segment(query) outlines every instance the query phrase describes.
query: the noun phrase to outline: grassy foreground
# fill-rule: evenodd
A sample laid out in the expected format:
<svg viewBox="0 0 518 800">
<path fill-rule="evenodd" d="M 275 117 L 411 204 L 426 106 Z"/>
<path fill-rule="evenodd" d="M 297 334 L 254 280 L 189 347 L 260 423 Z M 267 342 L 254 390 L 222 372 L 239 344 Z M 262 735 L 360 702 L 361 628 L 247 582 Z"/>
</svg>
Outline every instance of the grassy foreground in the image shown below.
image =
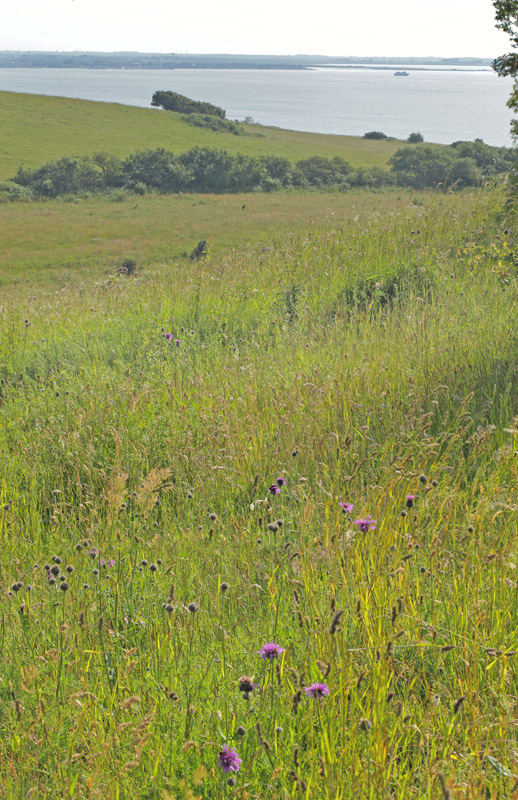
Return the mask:
<svg viewBox="0 0 518 800">
<path fill-rule="evenodd" d="M 120 157 L 126 156 L 135 151 L 161 147 L 179 154 L 196 146 L 227 150 L 232 155 L 239 153 L 252 156 L 275 155 L 284 157 L 292 162 L 316 155 L 328 157 L 340 156 L 355 166 L 385 166 L 388 160 L 403 143 L 397 140 L 385 141 L 365 140 L 359 137 L 305 133 L 254 125 L 241 125 L 248 131 L 261 136 L 236 136 L 230 133 L 216 133 L 188 125 L 180 115 L 155 109 L 146 109 L 116 104 L 1 91 L 0 96 L 0 181 L 13 178 L 21 164 L 27 167 L 38 167 L 47 161 L 68 156 L 91 155 L 100 151 L 106 151 Z"/>
<path fill-rule="evenodd" d="M 483 193 L 392 199 L 392 209 L 363 216 L 346 228 L 287 239 L 267 249 L 223 253 L 198 264 L 154 265 L 131 277 L 77 289 L 46 289 L 33 298 L 4 291 L 0 334 L 0 501 L 1 560 L 0 783 L 2 798 L 328 798 L 508 798 L 516 780 L 517 525 L 517 288 L 512 236 L 497 219 L 498 197 Z M 225 745 L 238 753 L 240 770 L 223 772 L 221 756 Z M 258 651 L 272 641 L 280 646 L 277 659 L 262 659 Z M 312 697 L 311 685 L 324 684 L 322 698 Z"/>
</svg>

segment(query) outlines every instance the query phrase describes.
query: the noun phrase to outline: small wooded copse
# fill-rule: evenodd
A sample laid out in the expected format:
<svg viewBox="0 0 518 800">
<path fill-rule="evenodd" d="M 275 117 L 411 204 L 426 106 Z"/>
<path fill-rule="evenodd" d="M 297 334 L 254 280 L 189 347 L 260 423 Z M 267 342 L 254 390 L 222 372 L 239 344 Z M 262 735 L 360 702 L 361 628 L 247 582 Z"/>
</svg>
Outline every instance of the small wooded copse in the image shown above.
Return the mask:
<svg viewBox="0 0 518 800">
<path fill-rule="evenodd" d="M 151 106 L 160 107 L 166 110 L 187 114 L 205 114 L 219 117 L 223 119 L 227 116 L 225 110 L 208 102 L 196 101 L 175 92 L 169 91 L 157 91 L 152 95 Z"/>
</svg>

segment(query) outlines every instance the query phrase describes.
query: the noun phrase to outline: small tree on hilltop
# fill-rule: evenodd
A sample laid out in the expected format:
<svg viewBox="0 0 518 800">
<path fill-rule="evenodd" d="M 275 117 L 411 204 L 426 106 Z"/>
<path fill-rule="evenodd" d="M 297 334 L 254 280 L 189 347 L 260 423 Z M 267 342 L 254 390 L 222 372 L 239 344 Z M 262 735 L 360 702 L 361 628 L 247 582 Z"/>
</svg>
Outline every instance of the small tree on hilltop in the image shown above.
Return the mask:
<svg viewBox="0 0 518 800">
<path fill-rule="evenodd" d="M 167 110 L 187 114 L 204 114 L 216 116 L 223 119 L 227 116 L 225 110 L 212 104 L 205 102 L 192 100 L 186 96 L 170 91 L 157 91 L 152 95 L 151 105 L 157 107 L 161 107 Z"/>
<path fill-rule="evenodd" d="M 408 137 L 406 141 L 413 144 L 416 143 L 420 143 L 424 141 L 424 138 L 420 132 L 412 132 Z"/>
</svg>

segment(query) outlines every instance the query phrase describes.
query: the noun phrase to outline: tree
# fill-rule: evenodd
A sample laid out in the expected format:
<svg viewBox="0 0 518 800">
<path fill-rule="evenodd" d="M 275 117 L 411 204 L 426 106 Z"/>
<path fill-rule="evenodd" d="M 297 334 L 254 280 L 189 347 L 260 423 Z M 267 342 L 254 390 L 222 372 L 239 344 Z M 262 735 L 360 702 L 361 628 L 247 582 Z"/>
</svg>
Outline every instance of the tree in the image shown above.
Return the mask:
<svg viewBox="0 0 518 800">
<path fill-rule="evenodd" d="M 392 156 L 388 163 L 396 175 L 398 184 L 416 189 L 433 188 L 446 188 L 449 183 L 451 170 L 456 156 L 447 149 L 426 145 L 421 148 L 401 148 Z"/>
<path fill-rule="evenodd" d="M 407 143 L 420 143 L 424 141 L 424 139 L 421 133 L 419 132 L 414 132 L 409 135 L 407 139 Z"/>
<path fill-rule="evenodd" d="M 161 107 L 167 110 L 187 114 L 200 114 L 213 115 L 224 119 L 226 115 L 225 110 L 210 103 L 199 101 L 195 101 L 183 95 L 170 91 L 157 91 L 152 95 L 151 105 L 157 107 Z"/>
<path fill-rule="evenodd" d="M 501 56 L 494 60 L 493 67 L 499 76 L 509 76 L 514 78 L 513 90 L 507 104 L 514 111 L 518 112 L 518 13 L 518 0 L 493 0 L 493 4 L 496 14 L 496 27 L 509 35 L 513 52 Z M 518 196 L 518 159 L 510 175 L 510 184 L 515 201 Z M 511 131 L 515 140 L 518 141 L 518 120 L 514 119 L 511 124 Z"/>
</svg>

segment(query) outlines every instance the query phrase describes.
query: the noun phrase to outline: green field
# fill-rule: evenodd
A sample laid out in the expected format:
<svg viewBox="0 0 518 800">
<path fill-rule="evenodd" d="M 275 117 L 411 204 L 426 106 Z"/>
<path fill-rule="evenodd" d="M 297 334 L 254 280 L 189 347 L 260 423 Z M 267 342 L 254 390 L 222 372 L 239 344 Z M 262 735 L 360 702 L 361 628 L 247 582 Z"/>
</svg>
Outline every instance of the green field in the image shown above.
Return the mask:
<svg viewBox="0 0 518 800">
<path fill-rule="evenodd" d="M 14 282 L 26 286 L 37 286 L 86 282 L 112 274 L 125 258 L 134 258 L 142 268 L 157 262 L 174 262 L 185 253 L 189 254 L 201 239 L 207 239 L 211 258 L 233 248 L 256 248 L 277 242 L 294 233 L 312 233 L 343 226 L 356 228 L 358 220 L 375 215 L 392 215 L 399 202 L 412 208 L 413 193 L 401 191 L 395 194 L 370 194 L 359 192 L 328 194 L 291 192 L 287 193 L 243 195 L 178 195 L 166 197 L 151 194 L 143 197 L 131 195 L 119 201 L 97 198 L 68 202 L 13 203 L 0 205 L 0 223 L 3 247 L 0 256 L 0 285 L 11 286 Z M 426 202 L 435 203 L 431 195 Z"/>
<path fill-rule="evenodd" d="M 517 795 L 516 717 L 518 638 L 518 362 L 516 229 L 505 213 L 502 191 L 480 189 L 447 193 L 411 191 L 158 196 L 124 195 L 0 204 L 0 538 L 0 795 L 3 800 L 70 798 L 77 800 L 479 800 L 510 800 Z M 8 178 L 23 159 L 30 166 L 64 155 L 164 146 L 178 151 L 199 143 L 257 154 L 341 155 L 356 164 L 383 164 L 398 144 L 266 130 L 263 138 L 206 134 L 163 112 L 61 99 L 2 94 L 0 170 Z M 208 257 L 197 261 L 187 257 L 201 239 L 209 241 Z M 131 276 L 116 273 L 127 257 L 138 262 Z"/>
<path fill-rule="evenodd" d="M 0 336 L 0 504 L 1 560 L 0 785 L 2 798 L 248 799 L 512 798 L 516 779 L 517 521 L 516 461 L 518 400 L 515 235 L 501 216 L 502 195 L 480 191 L 451 194 L 272 196 L 240 198 L 138 198 L 135 203 L 13 204 L 0 210 L 15 273 L 3 272 Z M 181 216 L 183 231 L 173 249 L 201 237 L 191 209 L 201 216 L 216 246 L 207 261 L 168 260 L 165 232 Z M 115 277 L 109 262 L 134 251 L 143 258 L 135 275 Z M 85 280 L 63 280 L 66 258 Z M 271 661 L 260 656 L 265 643 L 280 645 Z M 225 748 L 236 771 L 225 772 Z"/>
<path fill-rule="evenodd" d="M 137 150 L 162 147 L 177 153 L 199 146 L 224 149 L 231 154 L 239 153 L 256 156 L 273 154 L 285 157 L 293 162 L 313 155 L 340 156 L 355 166 L 384 166 L 389 158 L 403 143 L 396 140 L 371 141 L 356 137 L 302 133 L 253 125 L 242 125 L 247 130 L 262 136 L 237 136 L 226 133 L 215 133 L 188 125 L 179 115 L 155 109 L 148 109 L 98 102 L 6 92 L 0 92 L 0 181 L 12 178 L 21 164 L 27 167 L 39 167 L 45 162 L 65 156 L 90 155 L 102 150 L 122 157 Z"/>
</svg>

